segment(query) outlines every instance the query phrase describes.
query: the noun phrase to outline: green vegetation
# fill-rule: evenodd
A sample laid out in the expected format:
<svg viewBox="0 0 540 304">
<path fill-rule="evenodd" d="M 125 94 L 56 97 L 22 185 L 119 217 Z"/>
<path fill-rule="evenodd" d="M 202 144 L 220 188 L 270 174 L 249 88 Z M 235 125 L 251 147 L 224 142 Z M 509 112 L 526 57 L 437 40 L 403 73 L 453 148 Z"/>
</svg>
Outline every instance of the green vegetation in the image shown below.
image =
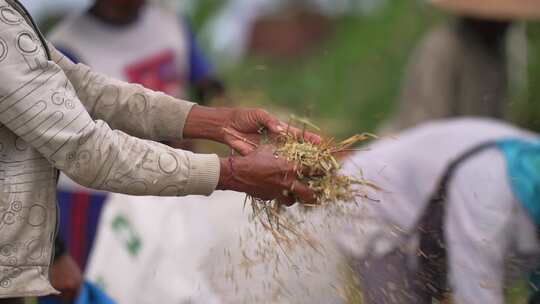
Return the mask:
<svg viewBox="0 0 540 304">
<path fill-rule="evenodd" d="M 420 6 L 415 1 L 394 1 L 375 16 L 352 16 L 339 18 L 334 25 L 334 34 L 318 49 L 298 60 L 286 62 L 259 57 L 250 57 L 237 67 L 224 72 L 224 77 L 235 100 L 245 104 L 256 104 L 271 108 L 286 109 L 282 112 L 292 112 L 302 115 L 307 115 L 331 135 L 343 138 L 353 133 L 375 130 L 378 125 L 392 113 L 394 104 L 399 95 L 401 81 L 405 67 L 411 52 L 425 31 L 442 18 L 435 10 Z M 528 25 L 529 47 L 529 62 L 527 92 L 521 92 L 511 99 L 510 107 L 514 121 L 520 125 L 540 131 L 540 103 L 536 102 L 540 97 L 540 23 Z M 196 29 L 200 27 L 223 2 L 214 0 L 201 0 L 193 18 Z"/>
<path fill-rule="evenodd" d="M 527 34 L 529 39 L 528 60 L 528 74 L 527 91 L 519 96 L 514 104 L 512 104 L 513 119 L 519 124 L 532 129 L 540 133 L 540 50 L 540 23 L 529 24 L 527 30 Z"/>
<path fill-rule="evenodd" d="M 297 61 L 291 62 L 279 62 L 266 58 L 248 58 L 244 63 L 225 74 L 226 81 L 235 96 L 239 95 L 252 102 L 267 105 L 276 105 L 299 114 L 309 116 L 331 134 L 342 138 L 354 133 L 374 130 L 381 121 L 389 116 L 399 91 L 402 75 L 410 52 L 427 26 L 434 18 L 430 12 L 419 9 L 412 1 L 399 1 L 375 16 L 357 17 L 345 17 L 337 20 L 334 26 L 334 34 L 318 49 Z"/>
</svg>

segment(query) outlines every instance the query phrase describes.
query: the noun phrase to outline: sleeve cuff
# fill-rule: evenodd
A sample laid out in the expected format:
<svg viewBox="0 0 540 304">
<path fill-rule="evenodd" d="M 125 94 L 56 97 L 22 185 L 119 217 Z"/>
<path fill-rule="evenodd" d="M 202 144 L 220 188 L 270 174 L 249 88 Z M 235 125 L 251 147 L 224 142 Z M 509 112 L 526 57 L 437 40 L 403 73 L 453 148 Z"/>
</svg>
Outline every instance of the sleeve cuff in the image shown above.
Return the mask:
<svg viewBox="0 0 540 304">
<path fill-rule="evenodd" d="M 220 162 L 218 156 L 213 154 L 192 154 L 190 160 L 190 167 L 188 181 L 186 187 L 186 194 L 195 195 L 210 195 L 216 188 L 219 182 L 220 168 Z"/>
<path fill-rule="evenodd" d="M 192 102 L 181 100 L 179 103 L 180 110 L 179 112 L 181 113 L 179 118 L 178 119 L 179 125 L 174 132 L 180 132 L 175 134 L 179 135 L 179 139 L 183 139 L 183 130 L 188 116 L 193 107 L 193 106 L 197 104 Z"/>
<path fill-rule="evenodd" d="M 149 95 L 151 99 L 152 108 L 151 121 L 153 125 L 153 134 L 152 139 L 157 139 L 162 141 L 175 140 L 183 140 L 183 130 L 188 116 L 195 103 L 183 100 L 177 99 L 162 93 L 150 92 Z"/>
</svg>

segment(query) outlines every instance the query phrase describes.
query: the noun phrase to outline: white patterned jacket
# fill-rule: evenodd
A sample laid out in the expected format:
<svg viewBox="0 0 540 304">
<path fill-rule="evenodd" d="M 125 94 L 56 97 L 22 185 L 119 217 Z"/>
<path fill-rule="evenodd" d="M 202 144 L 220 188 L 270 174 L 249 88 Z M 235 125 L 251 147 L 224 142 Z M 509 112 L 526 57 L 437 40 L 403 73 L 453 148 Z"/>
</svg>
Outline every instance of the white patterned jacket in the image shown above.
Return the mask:
<svg viewBox="0 0 540 304">
<path fill-rule="evenodd" d="M 94 73 L 86 66 L 72 63 L 45 41 L 22 5 L 16 0 L 0 0 L 0 298 L 46 295 L 56 292 L 49 283 L 49 271 L 57 218 L 55 187 L 59 170 L 84 186 L 97 189 L 136 195 L 178 196 L 192 194 L 208 195 L 216 188 L 219 175 L 219 158 L 215 155 L 200 155 L 167 147 L 153 141 L 181 139 L 185 120 L 193 104 Z"/>
</svg>

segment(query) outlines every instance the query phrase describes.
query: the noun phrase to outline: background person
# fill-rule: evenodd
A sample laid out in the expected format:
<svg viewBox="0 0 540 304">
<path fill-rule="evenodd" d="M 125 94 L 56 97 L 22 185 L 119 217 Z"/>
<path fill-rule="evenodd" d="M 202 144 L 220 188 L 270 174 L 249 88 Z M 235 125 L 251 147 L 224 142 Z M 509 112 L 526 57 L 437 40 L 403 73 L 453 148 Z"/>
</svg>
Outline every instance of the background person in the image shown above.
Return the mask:
<svg viewBox="0 0 540 304">
<path fill-rule="evenodd" d="M 354 260 L 353 267 L 360 280 L 360 288 L 364 295 L 364 303 L 432 303 L 433 298 L 441 301 L 449 296 L 453 303 L 463 304 L 476 303 L 505 303 L 505 288 L 522 280 L 527 281 L 539 265 L 540 243 L 538 238 L 540 179 L 538 164 L 540 157 L 540 135 L 494 120 L 466 118 L 426 123 L 400 133 L 396 139 L 381 140 L 371 145 L 367 151 L 358 152 L 347 161 L 344 172 L 356 175 L 361 169 L 364 177 L 382 190 L 369 190 L 360 207 L 351 212 L 351 222 L 338 238 L 342 250 Z"/>
<path fill-rule="evenodd" d="M 137 0 L 95 0 L 87 11 L 68 16 L 52 29 L 49 38 L 55 46 L 74 62 L 82 62 L 103 74 L 133 83 L 138 83 L 150 89 L 163 92 L 174 97 L 186 98 L 190 89 L 194 90 L 196 99 L 202 104 L 208 103 L 210 99 L 223 95 L 223 87 L 198 44 L 189 24 L 173 11 L 155 1 Z"/>
<path fill-rule="evenodd" d="M 517 53 L 526 53 L 518 48 L 526 49 L 526 47 L 509 40 L 509 33 L 514 22 L 522 20 L 532 20 L 540 18 L 540 3 L 529 0 L 514 1 L 452 0 L 429 0 L 430 4 L 455 14 L 457 18 L 430 31 L 418 46 L 412 57 L 407 70 L 397 110 L 388 128 L 395 131 L 410 127 L 427 120 L 469 115 L 490 117 L 502 119 L 507 118 L 509 103 L 509 70 L 521 68 L 511 65 L 509 50 L 518 49 Z"/>
</svg>

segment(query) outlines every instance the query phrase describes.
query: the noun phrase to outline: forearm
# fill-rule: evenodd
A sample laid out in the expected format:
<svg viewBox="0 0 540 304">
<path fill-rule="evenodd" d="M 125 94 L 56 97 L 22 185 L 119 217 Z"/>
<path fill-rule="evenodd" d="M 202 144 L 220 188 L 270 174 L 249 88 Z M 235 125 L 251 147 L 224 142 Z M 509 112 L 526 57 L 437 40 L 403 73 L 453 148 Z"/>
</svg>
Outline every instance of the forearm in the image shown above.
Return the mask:
<svg viewBox="0 0 540 304">
<path fill-rule="evenodd" d="M 205 139 L 220 142 L 222 142 L 224 137 L 224 127 L 227 121 L 230 121 L 231 117 L 232 109 L 228 108 L 214 108 L 195 105 L 191 110 L 187 117 L 185 126 L 183 130 L 183 138 L 201 139 Z"/>
<path fill-rule="evenodd" d="M 159 92 L 154 92 L 136 84 L 131 84 L 114 79 L 98 73 L 93 72 L 90 68 L 82 64 L 74 64 L 49 44 L 53 61 L 60 66 L 65 73 L 69 81 L 67 85 L 72 85 L 78 97 L 93 118 L 105 121 L 114 129 L 121 130 L 131 135 L 147 139 L 161 141 L 182 139 L 184 125 L 187 117 L 194 103 L 177 99 Z"/>
<path fill-rule="evenodd" d="M 42 50 L 23 57 L 15 52 L 10 52 L 7 58 L 0 64 L 0 77 L 4 80 L 0 89 L 0 95 L 4 96 L 0 105 L 0 123 L 29 146 L 36 150 L 54 166 L 82 185 L 97 189 L 139 195 L 164 195 L 209 194 L 216 188 L 219 175 L 219 160 L 216 155 L 199 155 L 180 150 L 176 150 L 154 142 L 133 137 L 119 130 L 113 130 L 105 121 L 93 119 L 82 104 L 61 67 L 53 62 L 47 60 Z M 0 25 L 0 30 L 9 43 L 7 47 L 15 49 L 16 37 L 22 31 L 28 29 L 23 25 L 10 27 Z M 159 126 L 164 123 L 160 121 L 150 127 Z M 162 134 L 174 133 L 170 129 Z M 81 88 L 91 93 L 91 89 Z M 16 178 L 24 178 L 23 174 Z M 153 116 L 158 112 L 151 112 Z"/>
<path fill-rule="evenodd" d="M 74 140 L 50 157 L 58 169 L 80 184 L 95 189 L 135 195 L 171 196 L 196 195 L 208 195 L 214 191 L 219 180 L 220 168 L 219 158 L 215 155 L 209 155 L 195 154 L 188 151 L 177 150 L 161 144 L 132 137 L 118 130 L 111 130 L 103 121 L 99 121 L 87 130 L 82 131 L 78 140 Z"/>
</svg>

